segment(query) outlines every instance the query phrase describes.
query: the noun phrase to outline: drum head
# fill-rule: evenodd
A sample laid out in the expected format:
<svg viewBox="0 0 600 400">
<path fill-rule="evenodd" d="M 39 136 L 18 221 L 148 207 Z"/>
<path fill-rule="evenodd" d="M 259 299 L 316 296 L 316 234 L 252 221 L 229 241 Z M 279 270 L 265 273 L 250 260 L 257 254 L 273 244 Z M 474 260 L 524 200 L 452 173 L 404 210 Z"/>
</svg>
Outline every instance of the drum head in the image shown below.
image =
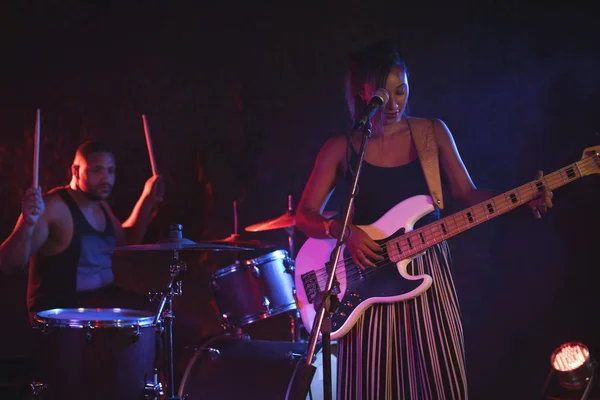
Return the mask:
<svg viewBox="0 0 600 400">
<path fill-rule="evenodd" d="M 137 326 L 144 327 L 151 326 L 154 320 L 154 316 L 151 312 L 130 309 L 110 308 L 77 308 L 75 309 L 53 309 L 40 312 L 36 314 L 35 319 L 38 322 L 50 326 L 73 327 L 79 328 L 86 327 L 102 328 L 103 327 L 122 327 Z"/>
</svg>

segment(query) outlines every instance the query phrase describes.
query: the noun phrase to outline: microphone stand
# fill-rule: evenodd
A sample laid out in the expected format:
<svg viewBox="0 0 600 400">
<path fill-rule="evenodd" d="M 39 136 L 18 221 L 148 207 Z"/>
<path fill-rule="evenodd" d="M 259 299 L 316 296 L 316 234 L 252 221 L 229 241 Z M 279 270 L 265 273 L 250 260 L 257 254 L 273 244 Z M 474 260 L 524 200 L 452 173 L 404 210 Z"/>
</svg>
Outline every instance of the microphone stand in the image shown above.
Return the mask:
<svg viewBox="0 0 600 400">
<path fill-rule="evenodd" d="M 357 124 L 349 135 L 349 140 L 354 132 L 362 128 L 363 134 L 359 157 L 349 198 L 342 225 L 342 229 L 330 259 L 330 268 L 326 288 L 315 297 L 313 304 L 318 305 L 316 314 L 311 332 L 307 353 L 296 366 L 289 384 L 285 400 L 305 400 L 307 396 L 316 368 L 312 365 L 319 333 L 322 337 L 323 361 L 323 395 L 325 400 L 332 400 L 331 345 L 330 341 L 331 327 L 331 315 L 337 311 L 339 300 L 332 290 L 342 245 L 345 240 L 350 214 L 357 191 L 359 178 L 368 141 L 371 137 L 372 126 L 369 120 Z"/>
</svg>

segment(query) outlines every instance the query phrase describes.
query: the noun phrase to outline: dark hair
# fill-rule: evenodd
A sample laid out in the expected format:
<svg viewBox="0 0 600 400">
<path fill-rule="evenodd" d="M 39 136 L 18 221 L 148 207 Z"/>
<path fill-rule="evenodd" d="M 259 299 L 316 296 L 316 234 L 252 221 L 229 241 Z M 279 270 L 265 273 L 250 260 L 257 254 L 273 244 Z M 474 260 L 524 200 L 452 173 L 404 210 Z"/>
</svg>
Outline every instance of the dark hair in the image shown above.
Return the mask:
<svg viewBox="0 0 600 400">
<path fill-rule="evenodd" d="M 363 89 L 365 83 L 373 84 L 376 88 L 385 88 L 388 75 L 392 67 L 396 66 L 400 68 L 408 75 L 408 71 L 404 61 L 399 54 L 398 47 L 393 41 L 387 40 L 381 40 L 370 44 L 361 50 L 351 55 L 346 76 L 346 98 L 350 115 L 354 124 L 370 99 L 365 99 L 361 97 Z"/>
<path fill-rule="evenodd" d="M 90 154 L 99 152 L 112 154 L 114 157 L 114 153 L 109 146 L 102 142 L 91 140 L 87 140 L 78 147 L 76 151 L 76 155 L 80 155 L 82 157 L 87 160 Z"/>
</svg>

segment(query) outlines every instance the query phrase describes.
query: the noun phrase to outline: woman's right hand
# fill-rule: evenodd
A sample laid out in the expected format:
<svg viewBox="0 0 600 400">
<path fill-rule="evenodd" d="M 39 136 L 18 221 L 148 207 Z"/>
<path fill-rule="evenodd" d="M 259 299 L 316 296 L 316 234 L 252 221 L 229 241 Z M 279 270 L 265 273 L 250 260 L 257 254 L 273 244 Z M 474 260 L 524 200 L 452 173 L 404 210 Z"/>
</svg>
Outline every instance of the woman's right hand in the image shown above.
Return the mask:
<svg viewBox="0 0 600 400">
<path fill-rule="evenodd" d="M 373 261 L 383 260 L 384 258 L 381 254 L 383 250 L 374 240 L 369 237 L 367 233 L 355 225 L 350 224 L 351 234 L 349 238 L 343 243 L 350 253 L 354 262 L 359 268 L 364 269 L 368 266 L 373 267 L 377 266 Z M 332 226 L 332 233 L 336 238 L 341 232 L 341 223 L 336 221 Z M 335 230 L 333 225 L 337 225 Z"/>
</svg>

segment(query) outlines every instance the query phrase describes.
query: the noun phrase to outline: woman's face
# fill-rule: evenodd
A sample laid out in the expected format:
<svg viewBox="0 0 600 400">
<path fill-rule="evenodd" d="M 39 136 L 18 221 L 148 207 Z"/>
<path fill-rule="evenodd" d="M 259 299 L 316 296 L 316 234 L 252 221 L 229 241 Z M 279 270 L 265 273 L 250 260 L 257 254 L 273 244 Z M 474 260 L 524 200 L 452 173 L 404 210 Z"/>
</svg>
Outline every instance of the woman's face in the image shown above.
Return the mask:
<svg viewBox="0 0 600 400">
<path fill-rule="evenodd" d="M 397 66 L 392 66 L 388 75 L 385 88 L 390 95 L 390 99 L 382 109 L 380 118 L 383 118 L 383 125 L 392 125 L 400 121 L 405 110 L 408 99 L 409 92 L 408 79 L 404 70 Z M 377 89 L 379 89 L 368 83 L 365 87 L 365 99 L 368 103 Z"/>
<path fill-rule="evenodd" d="M 405 110 L 408 99 L 409 91 L 408 80 L 404 70 L 394 65 L 389 72 L 386 84 L 386 89 L 391 97 L 383 109 L 383 125 L 389 125 L 394 124 L 400 121 Z"/>
</svg>

